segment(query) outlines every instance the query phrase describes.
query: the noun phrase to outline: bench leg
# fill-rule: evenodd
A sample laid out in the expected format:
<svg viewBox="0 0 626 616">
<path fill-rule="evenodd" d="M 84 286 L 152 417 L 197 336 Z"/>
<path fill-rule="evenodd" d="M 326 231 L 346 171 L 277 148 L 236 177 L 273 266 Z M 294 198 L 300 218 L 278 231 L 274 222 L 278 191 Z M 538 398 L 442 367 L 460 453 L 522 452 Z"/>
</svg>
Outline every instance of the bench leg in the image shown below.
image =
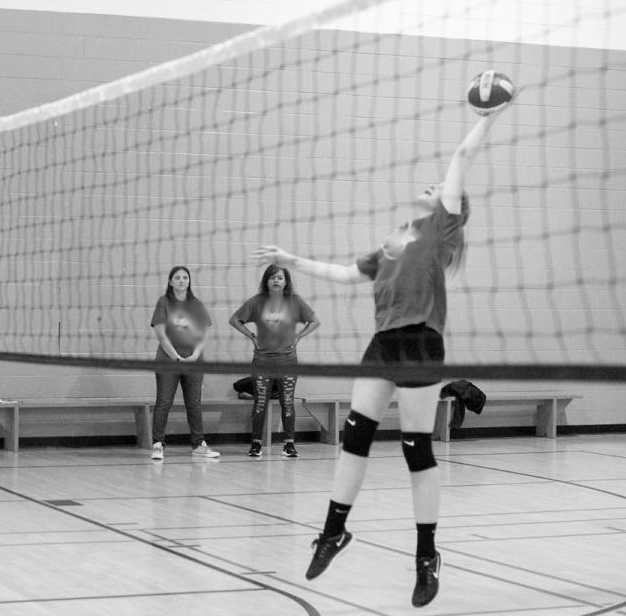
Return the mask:
<svg viewBox="0 0 626 616">
<path fill-rule="evenodd" d="M 322 403 L 326 405 L 326 425 L 324 425 L 320 422 L 320 442 L 327 444 L 335 445 L 339 443 L 339 428 L 338 424 L 339 410 L 340 403 L 336 401 Z"/>
<path fill-rule="evenodd" d="M 552 399 L 539 404 L 537 410 L 537 416 L 536 435 L 549 438 L 556 438 L 557 410 L 557 399 Z"/>
<path fill-rule="evenodd" d="M 330 403 L 328 409 L 328 443 L 334 445 L 339 445 L 339 424 L 340 402 L 336 401 Z"/>
<path fill-rule="evenodd" d="M 12 436 L 10 440 L 10 450 L 16 453 L 19 451 L 19 444 L 20 422 L 19 403 L 17 403 L 13 406 L 12 421 Z"/>
<path fill-rule="evenodd" d="M 4 405 L 2 411 L 6 417 L 4 428 L 4 446 L 6 450 L 16 453 L 19 451 L 19 427 L 20 405 L 17 400 L 12 406 Z"/>
<path fill-rule="evenodd" d="M 134 410 L 135 417 L 136 431 L 137 447 L 142 449 L 151 450 L 152 446 L 152 432 L 151 409 L 151 405 L 145 405 Z"/>
<path fill-rule="evenodd" d="M 433 435 L 433 439 L 448 442 L 450 441 L 450 430 L 449 426 L 452 418 L 452 398 L 438 401 L 436 414 L 435 425 Z"/>
</svg>

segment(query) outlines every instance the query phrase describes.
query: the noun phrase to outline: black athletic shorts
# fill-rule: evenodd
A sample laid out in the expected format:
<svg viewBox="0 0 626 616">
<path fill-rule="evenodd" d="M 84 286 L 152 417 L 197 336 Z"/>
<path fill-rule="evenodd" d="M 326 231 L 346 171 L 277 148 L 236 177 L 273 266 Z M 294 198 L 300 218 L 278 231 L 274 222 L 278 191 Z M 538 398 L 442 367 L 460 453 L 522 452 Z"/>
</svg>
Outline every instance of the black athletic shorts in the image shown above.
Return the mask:
<svg viewBox="0 0 626 616">
<path fill-rule="evenodd" d="M 381 365 L 393 367 L 394 364 L 400 365 L 406 362 L 419 363 L 443 363 L 445 355 L 443 338 L 437 331 L 421 323 L 379 332 L 374 335 L 363 356 L 361 364 L 366 365 Z M 390 378 L 398 387 L 407 387 L 416 388 L 435 384 L 441 382 L 440 378 L 426 382 L 419 379 L 406 379 L 406 375 L 397 379 Z"/>
</svg>

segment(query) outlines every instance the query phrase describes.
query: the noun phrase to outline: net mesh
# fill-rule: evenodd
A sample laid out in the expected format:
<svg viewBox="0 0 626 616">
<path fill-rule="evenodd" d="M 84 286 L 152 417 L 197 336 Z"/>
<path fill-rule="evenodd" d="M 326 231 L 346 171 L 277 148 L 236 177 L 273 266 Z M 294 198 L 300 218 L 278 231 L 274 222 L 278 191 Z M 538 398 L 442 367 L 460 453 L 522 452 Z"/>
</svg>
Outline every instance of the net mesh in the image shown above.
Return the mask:
<svg viewBox="0 0 626 616">
<path fill-rule="evenodd" d="M 617 40 L 626 12 L 626 2 L 571 2 L 555 16 L 555 3 L 519 2 L 512 21 L 509 2 L 456 0 L 438 12 L 413 2 L 348 2 L 277 27 L 261 29 L 186 58 L 43 107 L 0 119 L 1 182 L 0 261 L 0 353 L 15 358 L 21 354 L 53 361 L 68 357 L 144 360 L 154 357 L 155 340 L 148 323 L 157 298 L 164 293 L 169 269 L 177 263 L 190 267 L 194 292 L 207 306 L 215 324 L 204 359 L 210 364 L 247 365 L 252 353 L 248 342 L 228 325 L 228 318 L 241 303 L 256 292 L 262 272 L 249 257 L 256 246 L 274 243 L 299 255 L 346 265 L 378 245 L 388 232 L 404 219 L 415 196 L 431 183 L 441 181 L 453 151 L 477 118 L 464 100 L 468 82 L 481 71 L 495 67 L 523 89 L 514 105 L 498 120 L 466 183 L 472 206 L 466 264 L 448 283 L 447 363 L 451 366 L 596 365 L 626 367 L 626 216 L 624 207 L 626 159 L 626 55 Z M 316 311 L 323 326 L 299 346 L 302 364 L 355 366 L 373 331 L 373 305 L 370 285 L 345 286 L 294 274 L 296 290 Z"/>
</svg>

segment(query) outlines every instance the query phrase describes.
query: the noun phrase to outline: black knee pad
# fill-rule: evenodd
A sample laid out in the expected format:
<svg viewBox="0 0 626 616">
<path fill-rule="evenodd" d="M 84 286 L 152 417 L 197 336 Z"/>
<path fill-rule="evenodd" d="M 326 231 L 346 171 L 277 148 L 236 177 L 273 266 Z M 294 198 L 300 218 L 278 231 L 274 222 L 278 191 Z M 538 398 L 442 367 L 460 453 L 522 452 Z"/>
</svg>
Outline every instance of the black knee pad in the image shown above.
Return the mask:
<svg viewBox="0 0 626 616">
<path fill-rule="evenodd" d="M 369 450 L 379 423 L 353 410 L 352 409 L 344 424 L 343 443 L 343 450 L 358 456 L 365 457 L 369 456 Z"/>
<path fill-rule="evenodd" d="M 426 433 L 411 432 L 409 433 L 402 433 L 402 450 L 410 472 L 416 472 L 425 470 L 438 466 L 432 451 L 431 433 Z"/>
</svg>

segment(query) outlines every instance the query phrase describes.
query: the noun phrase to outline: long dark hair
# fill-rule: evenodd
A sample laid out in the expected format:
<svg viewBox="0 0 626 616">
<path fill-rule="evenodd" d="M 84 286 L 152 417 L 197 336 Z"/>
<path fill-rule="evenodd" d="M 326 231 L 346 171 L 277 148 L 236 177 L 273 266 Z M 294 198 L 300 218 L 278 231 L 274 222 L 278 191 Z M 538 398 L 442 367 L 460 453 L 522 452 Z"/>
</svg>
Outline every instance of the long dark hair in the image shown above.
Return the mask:
<svg viewBox="0 0 626 616">
<path fill-rule="evenodd" d="M 171 282 L 173 277 L 177 271 L 181 270 L 185 271 L 188 276 L 189 280 L 189 285 L 186 292 L 186 301 L 196 298 L 191 289 L 191 275 L 189 269 L 185 266 L 179 265 L 172 267 L 169 273 L 168 277 L 168 281 L 165 293 L 166 297 L 171 301 L 176 301 L 175 293 L 172 287 Z"/>
<path fill-rule="evenodd" d="M 293 295 L 293 286 L 291 276 L 289 270 L 286 269 L 275 264 L 270 264 L 263 273 L 259 288 L 259 294 L 266 296 L 269 296 L 269 290 L 268 283 L 270 278 L 280 271 L 283 272 L 285 279 L 285 286 L 283 290 L 283 294 L 285 297 L 289 297 Z"/>
</svg>

